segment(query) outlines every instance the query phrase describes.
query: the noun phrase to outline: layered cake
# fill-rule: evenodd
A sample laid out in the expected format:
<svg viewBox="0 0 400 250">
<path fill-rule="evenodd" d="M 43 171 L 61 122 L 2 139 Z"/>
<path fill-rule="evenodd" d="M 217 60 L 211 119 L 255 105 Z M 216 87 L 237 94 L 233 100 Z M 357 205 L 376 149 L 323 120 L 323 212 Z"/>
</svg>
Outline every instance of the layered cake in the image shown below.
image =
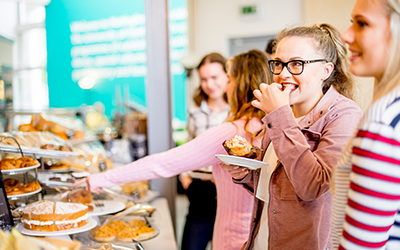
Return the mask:
<svg viewBox="0 0 400 250">
<path fill-rule="evenodd" d="M 81 227 L 87 224 L 88 220 L 88 207 L 84 205 L 75 203 L 54 202 L 48 201 L 40 201 L 28 205 L 22 212 L 22 221 L 26 229 L 44 231 L 56 231 L 72 229 Z"/>
</svg>

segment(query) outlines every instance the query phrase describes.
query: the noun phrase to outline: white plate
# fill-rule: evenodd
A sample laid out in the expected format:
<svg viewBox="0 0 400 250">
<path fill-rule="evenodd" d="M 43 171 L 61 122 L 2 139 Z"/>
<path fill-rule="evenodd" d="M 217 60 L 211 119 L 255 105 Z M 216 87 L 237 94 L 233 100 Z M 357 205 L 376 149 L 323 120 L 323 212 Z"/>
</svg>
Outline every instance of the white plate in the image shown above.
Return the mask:
<svg viewBox="0 0 400 250">
<path fill-rule="evenodd" d="M 2 170 L 1 171 L 2 174 L 8 174 L 23 173 L 28 171 L 29 170 L 30 170 L 40 167 L 40 163 L 32 166 L 21 168 L 14 169 Z"/>
<path fill-rule="evenodd" d="M 255 170 L 269 165 L 266 163 L 262 161 L 237 156 L 227 155 L 226 155 L 219 154 L 214 156 L 223 162 L 227 165 L 235 165 L 248 168 L 252 170 Z"/>
<path fill-rule="evenodd" d="M 46 184 L 48 186 L 71 186 L 72 184 L 71 182 L 67 182 L 67 180 L 72 178 L 73 179 L 70 174 L 64 174 L 47 171 L 43 172 L 41 170 L 38 174 L 38 180 L 42 183 Z M 56 180 L 49 180 L 54 177 L 56 177 L 60 178 L 60 181 Z"/>
<path fill-rule="evenodd" d="M 42 190 L 41 186 L 38 190 L 32 192 L 20 194 L 18 195 L 7 195 L 7 198 L 11 198 L 9 199 L 15 198 L 13 199 L 18 198 L 28 196 L 38 193 Z"/>
<path fill-rule="evenodd" d="M 92 216 L 96 216 L 109 214 L 118 212 L 124 209 L 125 209 L 126 205 L 124 202 L 117 200 L 95 200 L 97 201 L 93 201 L 94 207 L 93 211 L 88 212 L 89 215 Z M 102 204 L 105 206 L 96 206 L 96 204 Z"/>
<path fill-rule="evenodd" d="M 211 171 L 207 173 L 205 172 L 199 172 L 192 171 L 188 172 L 188 174 L 191 178 L 198 179 L 210 180 L 213 179 L 213 175 Z"/>
<path fill-rule="evenodd" d="M 65 235 L 74 234 L 87 231 L 92 229 L 93 228 L 97 225 L 97 221 L 91 218 L 89 218 L 88 223 L 85 225 L 81 227 L 73 229 L 68 230 L 54 231 L 49 231 L 51 232 L 46 231 L 30 230 L 25 228 L 23 223 L 19 223 L 16 227 L 17 230 L 23 234 L 33 236 L 52 236 Z"/>
</svg>

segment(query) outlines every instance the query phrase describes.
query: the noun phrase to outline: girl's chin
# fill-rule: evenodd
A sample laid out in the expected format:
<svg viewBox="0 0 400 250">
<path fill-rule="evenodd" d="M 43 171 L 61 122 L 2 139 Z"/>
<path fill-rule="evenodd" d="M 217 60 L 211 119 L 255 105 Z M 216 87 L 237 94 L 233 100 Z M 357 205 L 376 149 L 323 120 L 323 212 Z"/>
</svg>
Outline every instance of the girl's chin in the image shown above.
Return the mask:
<svg viewBox="0 0 400 250">
<path fill-rule="evenodd" d="M 350 71 L 353 75 L 361 77 L 368 77 L 372 76 L 371 74 L 371 70 L 368 70 L 368 69 L 364 67 L 360 67 L 359 65 L 352 64 L 350 67 Z"/>
<path fill-rule="evenodd" d="M 357 60 L 352 61 L 350 65 L 350 71 L 353 75 L 363 77 L 368 77 L 372 76 L 371 74 L 374 70 L 369 66 L 372 64 L 367 63 L 364 61 L 359 57 L 358 56 Z"/>
</svg>

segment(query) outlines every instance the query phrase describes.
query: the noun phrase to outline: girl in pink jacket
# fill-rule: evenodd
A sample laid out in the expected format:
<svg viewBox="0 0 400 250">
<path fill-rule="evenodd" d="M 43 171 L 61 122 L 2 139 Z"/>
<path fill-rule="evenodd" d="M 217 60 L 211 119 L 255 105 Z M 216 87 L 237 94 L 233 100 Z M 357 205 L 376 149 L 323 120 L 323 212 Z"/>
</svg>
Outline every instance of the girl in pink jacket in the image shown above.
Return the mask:
<svg viewBox="0 0 400 250">
<path fill-rule="evenodd" d="M 221 161 L 215 158 L 215 154 L 226 154 L 222 145 L 223 141 L 231 139 L 236 135 L 240 135 L 259 147 L 261 143 L 261 136 L 254 136 L 262 127 L 261 119 L 266 113 L 251 105 L 251 101 L 255 100 L 253 93 L 261 83 L 271 83 L 271 75 L 268 68 L 268 57 L 264 52 L 257 50 L 250 51 L 233 57 L 227 63 L 229 83 L 227 89 L 228 102 L 230 106 L 227 122 L 209 129 L 189 142 L 183 145 L 161 153 L 151 155 L 121 167 L 101 173 L 91 175 L 88 179 L 90 186 L 93 190 L 126 182 L 170 177 L 186 171 L 196 170 L 211 165 L 217 189 L 217 211 L 213 237 L 213 250 L 236 250 L 240 248 L 249 233 L 250 218 L 253 205 L 253 197 L 241 187 L 232 183 L 230 173 L 221 169 Z M 87 180 L 81 180 L 74 185 L 79 185 Z"/>
<path fill-rule="evenodd" d="M 270 85 L 262 84 L 254 93 L 257 98 L 252 105 L 265 111 L 267 115 L 261 120 L 265 123 L 266 132 L 263 142 L 264 155 L 262 160 L 270 165 L 251 172 L 244 168 L 230 169 L 233 177 L 255 196 L 255 202 L 249 237 L 244 249 L 319 249 L 332 249 L 330 226 L 332 210 L 332 195 L 330 190 L 333 171 L 343 149 L 354 132 L 363 113 L 356 103 L 351 100 L 352 94 L 353 80 L 350 76 L 349 71 L 346 46 L 341 42 L 339 32 L 333 27 L 327 24 L 317 24 L 310 27 L 306 26 L 283 30 L 277 36 L 276 52 L 273 59 L 269 61 L 270 70 L 274 75 L 274 83 Z"/>
</svg>

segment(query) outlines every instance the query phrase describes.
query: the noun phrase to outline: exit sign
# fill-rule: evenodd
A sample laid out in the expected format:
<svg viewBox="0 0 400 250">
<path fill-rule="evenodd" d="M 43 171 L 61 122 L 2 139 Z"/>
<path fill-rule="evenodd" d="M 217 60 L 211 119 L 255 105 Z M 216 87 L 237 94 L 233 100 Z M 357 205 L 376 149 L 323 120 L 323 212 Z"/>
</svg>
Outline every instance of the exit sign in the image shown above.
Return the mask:
<svg viewBox="0 0 400 250">
<path fill-rule="evenodd" d="M 241 14 L 244 15 L 253 15 L 257 14 L 257 6 L 255 5 L 250 5 L 246 6 L 241 6 Z"/>
</svg>

